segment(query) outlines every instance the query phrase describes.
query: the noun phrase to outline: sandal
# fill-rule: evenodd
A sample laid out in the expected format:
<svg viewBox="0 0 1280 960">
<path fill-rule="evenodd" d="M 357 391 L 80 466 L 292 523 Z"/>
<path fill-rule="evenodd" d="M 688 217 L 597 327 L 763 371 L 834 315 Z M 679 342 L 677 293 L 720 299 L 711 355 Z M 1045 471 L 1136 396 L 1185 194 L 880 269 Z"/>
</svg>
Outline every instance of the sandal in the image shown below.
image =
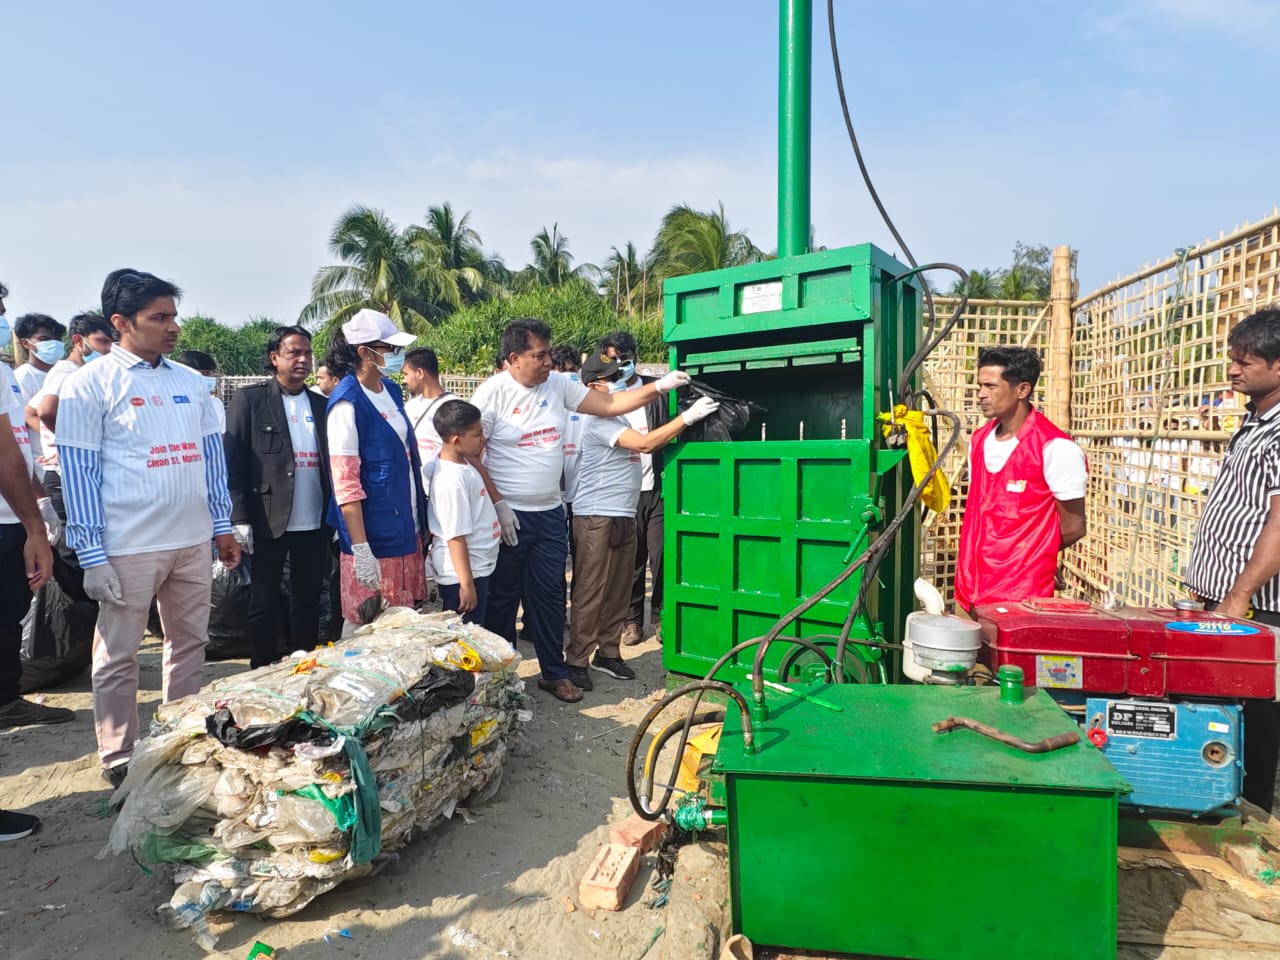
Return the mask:
<svg viewBox="0 0 1280 960">
<path fill-rule="evenodd" d="M 582 700 L 582 691 L 568 678 L 563 678 L 559 680 L 549 681 L 545 679 L 540 679 L 537 684 L 540 689 L 550 693 L 558 699 L 566 703 L 576 703 Z"/>
</svg>

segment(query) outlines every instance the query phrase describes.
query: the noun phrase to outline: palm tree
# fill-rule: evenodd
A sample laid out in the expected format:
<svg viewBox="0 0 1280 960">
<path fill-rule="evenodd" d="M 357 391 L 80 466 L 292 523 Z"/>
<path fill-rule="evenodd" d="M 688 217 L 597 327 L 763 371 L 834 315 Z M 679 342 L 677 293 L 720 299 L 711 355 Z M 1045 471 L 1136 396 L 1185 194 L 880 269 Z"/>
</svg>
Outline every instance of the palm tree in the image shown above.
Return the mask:
<svg viewBox="0 0 1280 960">
<path fill-rule="evenodd" d="M 516 277 L 517 285 L 526 288 L 538 285 L 557 287 L 583 275 L 583 271 L 572 268 L 573 258 L 569 251 L 569 239 L 558 231 L 558 222 L 548 231 L 545 227 L 531 240 L 532 261 Z"/>
<path fill-rule="evenodd" d="M 990 269 L 980 269 L 969 271 L 967 283 L 957 279 L 947 294 L 956 298 L 967 292 L 968 296 L 972 299 L 999 299 L 1001 277 L 996 272 Z"/>
<path fill-rule="evenodd" d="M 674 207 L 663 217 L 654 246 L 655 267 L 661 278 L 698 273 L 760 261 L 765 257 L 745 233 L 730 230 L 722 202 L 717 210 L 703 213 L 683 204 Z"/>
<path fill-rule="evenodd" d="M 420 228 L 425 250 L 429 250 L 452 275 L 464 302 L 474 303 L 500 288 L 499 278 L 505 270 L 500 258 L 486 256 L 482 248 L 480 235 L 470 225 L 470 211 L 458 218 L 447 200 L 443 205 L 428 207 L 425 226 Z"/>
<path fill-rule="evenodd" d="M 637 300 L 642 314 L 647 305 L 648 293 L 647 286 L 652 266 L 649 258 L 640 256 L 634 243 L 628 241 L 622 250 L 614 246 L 602 266 L 597 269 L 601 291 L 616 313 L 634 315 L 637 311 Z"/>
<path fill-rule="evenodd" d="M 312 300 L 299 315 L 299 323 L 343 323 L 362 308 L 371 308 L 387 314 L 402 329 L 419 334 L 460 306 L 459 275 L 444 267 L 435 244 L 421 227 L 410 227 L 401 233 L 382 211 L 356 204 L 338 219 L 330 239 L 329 249 L 342 263 L 318 269 L 312 284 Z"/>
</svg>

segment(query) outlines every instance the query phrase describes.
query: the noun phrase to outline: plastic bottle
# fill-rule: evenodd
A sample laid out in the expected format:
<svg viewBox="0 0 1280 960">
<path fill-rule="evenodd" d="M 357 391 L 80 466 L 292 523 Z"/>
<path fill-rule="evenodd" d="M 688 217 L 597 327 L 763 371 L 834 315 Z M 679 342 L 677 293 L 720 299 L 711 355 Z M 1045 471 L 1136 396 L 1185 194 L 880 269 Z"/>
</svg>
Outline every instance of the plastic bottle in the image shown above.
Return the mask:
<svg viewBox="0 0 1280 960">
<path fill-rule="evenodd" d="M 195 941 L 205 951 L 212 951 L 219 938 L 208 928 L 207 915 L 223 908 L 231 899 L 231 891 L 214 879 L 202 884 L 198 881 L 190 881 L 179 886 L 169 904 L 162 908 L 162 912 L 166 913 L 175 927 L 181 929 L 192 929 Z"/>
</svg>

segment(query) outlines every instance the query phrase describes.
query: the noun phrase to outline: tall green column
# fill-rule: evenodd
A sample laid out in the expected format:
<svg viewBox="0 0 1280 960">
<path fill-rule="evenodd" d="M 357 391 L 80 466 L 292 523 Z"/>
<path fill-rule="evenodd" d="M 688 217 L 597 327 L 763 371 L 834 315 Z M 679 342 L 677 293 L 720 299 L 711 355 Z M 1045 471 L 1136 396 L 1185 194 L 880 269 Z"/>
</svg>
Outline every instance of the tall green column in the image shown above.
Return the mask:
<svg viewBox="0 0 1280 960">
<path fill-rule="evenodd" d="M 783 258 L 808 253 L 810 230 L 811 69 L 812 37 L 812 0 L 780 0 L 778 184 L 778 256 Z"/>
</svg>

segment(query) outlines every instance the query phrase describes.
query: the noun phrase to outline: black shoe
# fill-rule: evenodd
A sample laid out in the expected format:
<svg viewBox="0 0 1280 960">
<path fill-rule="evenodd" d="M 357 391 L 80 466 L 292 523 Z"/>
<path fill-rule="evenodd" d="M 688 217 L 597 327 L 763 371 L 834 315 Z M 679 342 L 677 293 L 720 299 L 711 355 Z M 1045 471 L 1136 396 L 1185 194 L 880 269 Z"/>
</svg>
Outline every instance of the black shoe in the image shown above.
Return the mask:
<svg viewBox="0 0 1280 960">
<path fill-rule="evenodd" d="M 110 784 L 113 790 L 118 790 L 124 781 L 128 774 L 129 764 L 127 762 L 103 769 L 103 776 Z"/>
<path fill-rule="evenodd" d="M 20 697 L 0 708 L 0 730 L 30 725 L 63 723 L 72 721 L 75 717 L 74 712 L 68 709 L 43 706 Z"/>
<path fill-rule="evenodd" d="M 35 816 L 0 809 L 0 842 L 12 841 L 24 838 L 38 831 L 41 826 L 41 821 Z"/>
<path fill-rule="evenodd" d="M 620 680 L 633 680 L 636 676 L 635 672 L 620 658 L 611 658 L 603 657 L 597 652 L 590 663 L 590 668 Z"/>
<path fill-rule="evenodd" d="M 569 665 L 567 669 L 569 679 L 580 689 L 584 691 L 592 691 L 594 686 L 587 669 L 588 668 Z"/>
</svg>

